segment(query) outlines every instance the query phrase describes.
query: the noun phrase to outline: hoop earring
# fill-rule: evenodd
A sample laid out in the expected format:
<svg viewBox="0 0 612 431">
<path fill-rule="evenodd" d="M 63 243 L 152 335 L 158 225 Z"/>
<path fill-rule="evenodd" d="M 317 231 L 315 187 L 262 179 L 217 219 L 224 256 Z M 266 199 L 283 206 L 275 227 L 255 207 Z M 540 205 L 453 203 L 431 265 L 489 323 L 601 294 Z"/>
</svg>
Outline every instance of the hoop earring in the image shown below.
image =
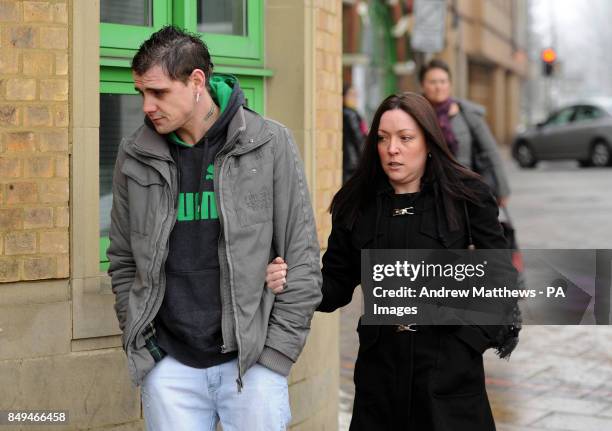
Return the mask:
<svg viewBox="0 0 612 431">
<path fill-rule="evenodd" d="M 200 93 L 197 93 L 196 98 L 196 103 L 199 103 L 200 97 Z"/>
</svg>

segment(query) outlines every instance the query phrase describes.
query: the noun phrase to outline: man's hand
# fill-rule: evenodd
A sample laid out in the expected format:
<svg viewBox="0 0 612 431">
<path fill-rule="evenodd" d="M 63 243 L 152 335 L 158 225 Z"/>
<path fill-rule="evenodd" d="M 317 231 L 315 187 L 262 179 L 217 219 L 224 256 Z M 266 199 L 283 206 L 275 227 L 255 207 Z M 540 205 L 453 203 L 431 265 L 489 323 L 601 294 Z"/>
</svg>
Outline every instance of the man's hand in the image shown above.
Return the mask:
<svg viewBox="0 0 612 431">
<path fill-rule="evenodd" d="M 286 283 L 287 265 L 284 260 L 280 257 L 276 257 L 267 267 L 266 272 L 266 279 L 267 287 L 272 290 L 273 293 L 278 294 L 282 292 Z"/>
<path fill-rule="evenodd" d="M 507 207 L 509 198 L 509 196 L 502 196 L 504 197 L 499 197 L 497 198 L 498 206 L 501 207 Z"/>
</svg>

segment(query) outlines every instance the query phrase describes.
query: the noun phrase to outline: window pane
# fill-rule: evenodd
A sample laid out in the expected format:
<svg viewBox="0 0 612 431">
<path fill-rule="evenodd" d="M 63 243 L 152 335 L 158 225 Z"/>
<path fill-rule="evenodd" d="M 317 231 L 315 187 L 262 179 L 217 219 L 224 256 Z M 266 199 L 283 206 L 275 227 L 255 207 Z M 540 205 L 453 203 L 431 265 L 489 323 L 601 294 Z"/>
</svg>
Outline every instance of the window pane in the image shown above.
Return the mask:
<svg viewBox="0 0 612 431">
<path fill-rule="evenodd" d="M 228 0 L 224 1 L 212 0 L 198 0 L 197 7 L 197 15 L 198 19 L 197 26 L 199 32 L 245 36 L 248 34 L 247 27 L 247 11 L 246 0 Z"/>
<path fill-rule="evenodd" d="M 592 111 L 591 116 L 592 119 L 598 119 L 604 117 L 605 115 L 604 111 L 596 107 L 592 107 Z"/>
<path fill-rule="evenodd" d="M 128 136 L 142 124 L 143 118 L 141 96 L 135 95 L 100 94 L 100 144 L 99 148 L 100 178 L 100 236 L 108 236 L 110 225 L 110 213 L 112 202 L 112 177 L 118 148 L 122 138 Z"/>
<path fill-rule="evenodd" d="M 581 106 L 577 108 L 576 114 L 574 118 L 574 122 L 578 122 L 590 119 L 590 115 L 593 111 L 589 108 L 584 106 Z"/>
<path fill-rule="evenodd" d="M 596 107 L 592 106 L 583 106 L 578 112 L 575 121 L 580 120 L 593 120 L 603 117 L 603 112 Z"/>
<path fill-rule="evenodd" d="M 101 0 L 100 5 L 100 22 L 142 26 L 153 26 L 152 5 L 152 0 Z"/>
<path fill-rule="evenodd" d="M 567 108 L 559 112 L 551 118 L 549 122 L 547 123 L 550 125 L 563 125 L 569 123 L 575 108 L 571 107 L 573 108 Z"/>
</svg>

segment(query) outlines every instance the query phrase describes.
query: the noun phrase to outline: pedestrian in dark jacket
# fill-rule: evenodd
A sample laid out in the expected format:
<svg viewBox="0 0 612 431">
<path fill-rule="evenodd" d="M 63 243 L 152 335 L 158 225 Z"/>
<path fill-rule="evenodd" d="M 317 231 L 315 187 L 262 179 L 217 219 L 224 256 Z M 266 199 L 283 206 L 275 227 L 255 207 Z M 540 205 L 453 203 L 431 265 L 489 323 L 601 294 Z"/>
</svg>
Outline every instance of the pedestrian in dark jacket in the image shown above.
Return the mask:
<svg viewBox="0 0 612 431">
<path fill-rule="evenodd" d="M 383 248 L 418 249 L 466 249 L 471 243 L 466 226 L 469 222 L 473 243 L 479 249 L 505 249 L 507 245 L 498 218 L 498 207 L 487 186 L 471 171 L 457 162 L 447 147 L 430 102 L 416 93 L 389 96 L 376 111 L 367 140 L 362 163 L 355 174 L 334 197 L 331 205 L 332 230 L 323 259 L 323 300 L 317 311 L 330 312 L 349 303 L 361 276 L 360 253 L 362 249 Z M 493 431 L 495 426 L 486 392 L 482 354 L 489 347 L 498 347 L 506 328 L 501 326 L 369 326 L 358 324 L 359 349 L 354 375 L 356 393 L 350 430 Z M 268 266 L 267 284 L 275 292 L 283 291 L 285 268 L 293 264 L 278 257 Z M 399 210 L 409 207 L 413 210 L 402 214 Z"/>
<path fill-rule="evenodd" d="M 356 93 L 354 88 L 347 83 L 343 88 L 343 185 L 349 179 L 356 170 L 360 159 L 367 131 L 367 126 L 356 109 Z"/>
<path fill-rule="evenodd" d="M 444 61 L 435 58 L 425 65 L 420 71 L 419 77 L 424 96 L 432 103 L 439 121 L 444 137 L 449 148 L 458 161 L 471 169 L 476 169 L 475 162 L 476 152 L 482 153 L 480 157 L 489 172 L 480 174 L 491 179 L 489 181 L 493 192 L 497 199 L 500 206 L 506 206 L 510 193 L 509 183 L 502 162 L 497 143 L 484 119 L 485 108 L 467 100 L 456 99 L 451 96 L 451 76 L 450 69 Z"/>
</svg>

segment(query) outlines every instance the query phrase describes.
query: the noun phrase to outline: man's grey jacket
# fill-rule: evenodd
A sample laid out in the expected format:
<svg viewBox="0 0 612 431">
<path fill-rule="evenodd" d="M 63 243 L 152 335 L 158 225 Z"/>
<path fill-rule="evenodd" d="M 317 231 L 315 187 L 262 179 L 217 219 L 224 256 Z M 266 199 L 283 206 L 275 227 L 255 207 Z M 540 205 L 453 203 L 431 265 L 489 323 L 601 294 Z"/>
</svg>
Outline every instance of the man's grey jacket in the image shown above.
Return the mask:
<svg viewBox="0 0 612 431">
<path fill-rule="evenodd" d="M 238 384 L 240 388 L 243 374 L 257 362 L 286 375 L 304 346 L 314 311 L 321 300 L 321 280 L 319 250 L 313 213 L 303 169 L 295 144 L 286 128 L 241 106 L 229 124 L 226 142 L 215 158 L 214 186 L 221 231 L 218 243 L 222 320 L 223 352 L 238 351 Z M 109 254 L 113 293 L 117 296 L 115 306 L 131 378 L 138 385 L 156 363 L 145 345 L 143 330 L 153 320 L 161 305 L 166 287 L 164 268 L 168 252 L 169 237 L 177 217 L 178 180 L 176 167 L 165 139 L 144 124 L 120 145 L 114 172 Z M 276 296 L 265 285 L 266 266 L 274 256 L 282 256 L 288 264 L 286 289 Z"/>
</svg>

